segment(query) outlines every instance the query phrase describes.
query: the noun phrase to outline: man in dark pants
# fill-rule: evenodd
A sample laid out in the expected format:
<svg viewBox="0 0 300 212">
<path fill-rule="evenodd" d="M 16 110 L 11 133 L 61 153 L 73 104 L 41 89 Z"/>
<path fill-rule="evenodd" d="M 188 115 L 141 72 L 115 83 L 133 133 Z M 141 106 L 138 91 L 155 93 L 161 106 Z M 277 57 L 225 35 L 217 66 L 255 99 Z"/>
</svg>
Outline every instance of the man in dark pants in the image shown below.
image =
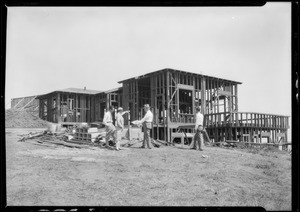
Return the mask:
<svg viewBox="0 0 300 212">
<path fill-rule="evenodd" d="M 194 137 L 194 145 L 192 149 L 197 149 L 197 143 L 199 147 L 200 152 L 201 151 L 203 151 L 202 146 L 203 140 L 202 133 L 204 129 L 203 126 L 203 121 L 204 117 L 202 113 L 201 115 L 200 108 L 201 107 L 196 107 L 196 118 L 195 127 L 196 133 Z"/>
<path fill-rule="evenodd" d="M 149 104 L 145 104 L 144 107 L 144 109 L 146 113 L 142 120 L 141 120 L 137 123 L 142 124 L 143 124 L 144 137 L 143 144 L 141 148 L 146 148 L 146 144 L 149 149 L 151 149 L 150 144 L 150 131 L 152 128 L 153 115 L 150 109 L 150 108 Z"/>
</svg>

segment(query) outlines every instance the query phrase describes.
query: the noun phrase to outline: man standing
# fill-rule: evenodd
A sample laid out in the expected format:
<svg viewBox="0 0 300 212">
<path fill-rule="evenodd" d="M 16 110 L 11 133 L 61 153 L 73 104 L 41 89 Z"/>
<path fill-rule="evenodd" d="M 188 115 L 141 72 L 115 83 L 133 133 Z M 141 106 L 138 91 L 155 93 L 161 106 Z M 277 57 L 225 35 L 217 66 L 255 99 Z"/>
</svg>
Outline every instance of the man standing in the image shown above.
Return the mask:
<svg viewBox="0 0 300 212">
<path fill-rule="evenodd" d="M 194 137 L 194 145 L 192 149 L 197 149 L 197 144 L 198 142 L 199 150 L 202 151 L 203 151 L 202 146 L 203 140 L 202 136 L 203 126 L 203 119 L 204 117 L 202 113 L 201 115 L 200 108 L 201 107 L 196 107 L 196 118 L 195 127 L 196 133 Z"/>
<path fill-rule="evenodd" d="M 121 138 L 121 134 L 124 129 L 124 120 L 123 115 L 127 113 L 129 113 L 129 111 L 124 111 L 123 113 L 123 108 L 121 107 L 119 107 L 117 111 L 118 111 L 117 115 L 116 116 L 116 136 L 117 140 L 116 145 L 116 150 L 120 150 L 120 144 Z"/>
<path fill-rule="evenodd" d="M 113 106 L 109 106 L 109 110 L 105 113 L 103 120 L 103 124 L 105 125 L 106 133 L 106 147 L 109 147 L 109 141 L 111 135 L 113 138 L 113 142 L 116 143 L 116 129 L 113 123 L 112 114 L 114 111 L 114 110 Z"/>
<path fill-rule="evenodd" d="M 150 144 L 150 130 L 152 129 L 153 115 L 151 111 L 150 112 L 150 108 L 149 104 L 145 104 L 144 107 L 144 111 L 146 112 L 144 117 L 137 123 L 143 124 L 144 137 L 143 144 L 141 148 L 146 148 L 146 142 L 148 148 L 151 149 Z"/>
</svg>

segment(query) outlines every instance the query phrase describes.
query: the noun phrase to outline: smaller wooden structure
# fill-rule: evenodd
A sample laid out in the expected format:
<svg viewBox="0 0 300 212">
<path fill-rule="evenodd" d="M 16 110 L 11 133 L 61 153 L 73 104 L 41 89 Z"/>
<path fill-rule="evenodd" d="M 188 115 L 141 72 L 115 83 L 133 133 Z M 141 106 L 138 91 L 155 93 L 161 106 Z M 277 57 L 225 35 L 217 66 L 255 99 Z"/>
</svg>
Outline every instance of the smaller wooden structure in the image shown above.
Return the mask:
<svg viewBox="0 0 300 212">
<path fill-rule="evenodd" d="M 36 98 L 39 100 L 39 117 L 45 120 L 56 123 L 61 122 L 69 123 L 78 122 L 101 122 L 104 116 L 104 112 L 111 104 L 115 107 L 121 106 L 122 102 L 122 88 L 117 88 L 106 91 L 91 90 L 85 89 L 72 88 L 63 89 L 54 91 L 47 94 L 41 95 Z"/>
<path fill-rule="evenodd" d="M 12 109 L 21 110 L 25 110 L 35 116 L 38 116 L 39 114 L 39 103 L 38 96 L 26 96 L 28 97 L 13 98 L 11 101 L 11 107 Z"/>
<path fill-rule="evenodd" d="M 39 102 L 39 117 L 50 122 L 58 123 L 59 122 L 90 122 L 94 121 L 94 108 L 95 94 L 99 93 L 102 91 L 84 89 L 72 88 L 63 89 L 54 91 L 47 94 L 42 95 L 38 96 Z"/>
</svg>

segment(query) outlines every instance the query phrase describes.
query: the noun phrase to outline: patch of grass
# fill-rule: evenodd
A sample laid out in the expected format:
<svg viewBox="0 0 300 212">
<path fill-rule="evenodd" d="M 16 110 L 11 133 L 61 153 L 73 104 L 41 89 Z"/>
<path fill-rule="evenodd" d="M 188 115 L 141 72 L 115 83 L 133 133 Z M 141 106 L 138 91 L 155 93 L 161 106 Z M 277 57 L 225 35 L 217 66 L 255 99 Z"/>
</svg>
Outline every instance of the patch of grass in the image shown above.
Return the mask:
<svg viewBox="0 0 300 212">
<path fill-rule="evenodd" d="M 271 146 L 261 146 L 261 147 L 257 145 L 249 145 L 243 144 L 245 145 L 240 145 L 235 148 L 245 152 L 255 154 L 259 154 L 263 156 L 268 156 L 278 158 L 278 155 L 281 154 L 285 154 L 286 152 L 287 151 L 282 151 L 277 148 L 279 147 Z"/>
<path fill-rule="evenodd" d="M 268 169 L 267 169 L 263 171 L 263 175 L 264 174 L 268 176 L 277 177 L 278 175 L 278 170 Z"/>
<path fill-rule="evenodd" d="M 269 169 L 272 167 L 268 164 L 257 164 L 256 163 L 255 168 L 260 169 Z"/>
<path fill-rule="evenodd" d="M 274 163 L 270 161 L 271 162 L 264 163 L 266 162 L 260 162 L 255 165 L 255 168 L 260 169 L 270 169 L 275 167 L 275 163 Z"/>
</svg>

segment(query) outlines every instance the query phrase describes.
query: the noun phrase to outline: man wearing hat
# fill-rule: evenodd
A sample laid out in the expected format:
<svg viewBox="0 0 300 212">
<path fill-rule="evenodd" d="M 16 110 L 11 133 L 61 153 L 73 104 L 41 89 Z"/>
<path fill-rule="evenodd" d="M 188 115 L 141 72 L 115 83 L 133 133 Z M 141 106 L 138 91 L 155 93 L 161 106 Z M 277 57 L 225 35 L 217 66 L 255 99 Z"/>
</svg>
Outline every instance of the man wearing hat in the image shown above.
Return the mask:
<svg viewBox="0 0 300 212">
<path fill-rule="evenodd" d="M 194 145 L 192 149 L 197 149 L 197 143 L 199 147 L 200 152 L 201 151 L 203 151 L 202 146 L 203 140 L 202 133 L 204 129 L 203 126 L 203 121 L 204 117 L 202 113 L 200 112 L 201 108 L 199 107 L 200 106 L 196 107 L 196 118 L 195 127 L 196 133 L 194 137 Z"/>
<path fill-rule="evenodd" d="M 153 115 L 150 109 L 149 103 L 144 105 L 144 110 L 146 113 L 144 117 L 138 122 L 141 124 L 143 124 L 144 137 L 143 144 L 141 148 L 146 148 L 146 142 L 148 148 L 151 149 L 150 144 L 150 130 L 152 129 Z"/>
<path fill-rule="evenodd" d="M 105 113 L 103 120 L 103 124 L 105 125 L 106 133 L 106 147 L 109 147 L 109 141 L 110 137 L 113 137 L 113 142 L 116 143 L 116 129 L 113 123 L 112 113 L 114 112 L 114 108 L 113 106 L 109 106 L 109 110 Z"/>
<path fill-rule="evenodd" d="M 121 138 L 121 134 L 124 129 L 124 120 L 123 115 L 130 112 L 128 111 L 123 111 L 123 109 L 124 108 L 120 107 L 117 109 L 116 122 L 116 135 L 117 139 L 116 144 L 116 150 L 120 150 L 120 144 Z"/>
</svg>

